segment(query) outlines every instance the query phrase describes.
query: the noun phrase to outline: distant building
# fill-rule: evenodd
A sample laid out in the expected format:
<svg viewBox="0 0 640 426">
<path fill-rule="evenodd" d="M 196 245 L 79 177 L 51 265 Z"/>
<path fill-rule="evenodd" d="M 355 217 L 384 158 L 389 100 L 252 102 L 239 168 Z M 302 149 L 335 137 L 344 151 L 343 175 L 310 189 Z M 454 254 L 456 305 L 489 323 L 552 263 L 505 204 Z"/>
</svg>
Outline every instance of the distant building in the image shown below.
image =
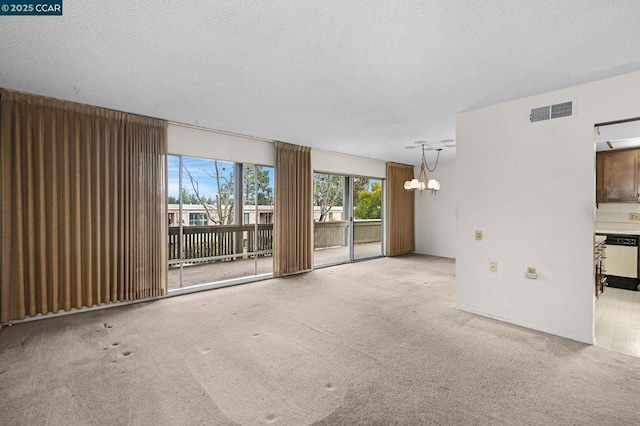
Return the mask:
<svg viewBox="0 0 640 426">
<path fill-rule="evenodd" d="M 343 206 L 335 206 L 330 209 L 327 213 L 326 217 L 324 221 L 340 221 L 347 220 L 347 218 L 343 217 Z M 321 210 L 319 206 L 314 206 L 314 221 L 318 221 L 320 218 Z"/>
<path fill-rule="evenodd" d="M 201 204 L 184 204 L 182 207 L 182 217 L 181 215 L 182 224 L 186 226 L 200 226 L 215 225 L 209 219 L 205 209 Z M 256 223 L 256 215 L 258 215 L 258 223 L 273 223 L 273 205 L 266 206 L 258 206 L 256 211 L 256 206 L 244 206 L 243 211 L 243 224 L 251 224 Z M 168 204 L 168 220 L 169 226 L 179 226 L 180 209 L 178 204 Z M 217 219 L 215 209 L 211 208 L 210 212 L 213 217 Z"/>
<path fill-rule="evenodd" d="M 181 218 L 179 204 L 168 204 L 168 222 L 169 226 L 180 226 L 180 218 L 184 226 L 203 226 L 214 225 L 209 219 L 205 209 L 201 204 L 184 204 L 182 207 L 182 214 Z M 258 216 L 258 223 L 262 224 L 273 223 L 274 215 L 274 205 L 259 205 L 256 212 L 256 206 L 244 206 L 243 211 L 243 224 L 251 224 L 256 223 L 256 216 Z M 342 206 L 332 207 L 327 214 L 325 221 L 337 221 L 346 220 L 343 217 L 343 210 Z M 314 220 L 318 221 L 320 217 L 320 208 L 316 206 L 314 209 Z M 215 217 L 216 213 L 214 208 L 209 211 Z"/>
</svg>

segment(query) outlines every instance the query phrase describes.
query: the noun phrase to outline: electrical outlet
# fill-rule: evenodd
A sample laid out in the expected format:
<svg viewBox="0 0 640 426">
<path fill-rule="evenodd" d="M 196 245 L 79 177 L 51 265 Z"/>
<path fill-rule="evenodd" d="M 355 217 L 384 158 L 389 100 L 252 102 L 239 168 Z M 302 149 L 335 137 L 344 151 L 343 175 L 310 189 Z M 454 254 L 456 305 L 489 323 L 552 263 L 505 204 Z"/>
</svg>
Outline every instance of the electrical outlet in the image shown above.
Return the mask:
<svg viewBox="0 0 640 426">
<path fill-rule="evenodd" d="M 479 241 L 482 240 L 483 234 L 481 230 L 476 230 L 475 233 L 475 240 Z"/>
<path fill-rule="evenodd" d="M 537 279 L 536 267 L 527 267 L 525 274 L 525 278 L 532 279 Z"/>
<path fill-rule="evenodd" d="M 629 220 L 632 221 L 640 221 L 640 213 L 629 213 Z"/>
<path fill-rule="evenodd" d="M 489 268 L 490 272 L 497 273 L 497 262 L 493 261 L 491 262 L 490 263 Z"/>
</svg>

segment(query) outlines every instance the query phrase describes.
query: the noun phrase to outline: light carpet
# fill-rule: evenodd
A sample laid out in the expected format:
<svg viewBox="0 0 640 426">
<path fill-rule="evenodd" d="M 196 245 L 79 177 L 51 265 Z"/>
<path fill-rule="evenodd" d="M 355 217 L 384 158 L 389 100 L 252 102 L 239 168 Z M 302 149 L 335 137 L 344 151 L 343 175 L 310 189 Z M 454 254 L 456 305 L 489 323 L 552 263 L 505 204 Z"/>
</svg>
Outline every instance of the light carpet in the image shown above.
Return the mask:
<svg viewBox="0 0 640 426">
<path fill-rule="evenodd" d="M 640 425 L 640 359 L 454 310 L 455 291 L 454 260 L 414 255 L 394 258 L 386 258 L 318 270 L 308 274 L 181 296 L 157 301 L 19 324 L 0 329 L 0 425 L 412 425 L 416 424 L 533 425 Z"/>
</svg>

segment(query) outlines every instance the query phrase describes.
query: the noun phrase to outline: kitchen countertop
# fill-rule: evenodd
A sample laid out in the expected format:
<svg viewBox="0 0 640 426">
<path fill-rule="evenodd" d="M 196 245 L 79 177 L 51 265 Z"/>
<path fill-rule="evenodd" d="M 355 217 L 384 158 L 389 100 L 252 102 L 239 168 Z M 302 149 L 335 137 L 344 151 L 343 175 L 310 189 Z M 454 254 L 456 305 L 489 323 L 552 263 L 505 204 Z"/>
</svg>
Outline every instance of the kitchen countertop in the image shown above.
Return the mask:
<svg viewBox="0 0 640 426">
<path fill-rule="evenodd" d="M 619 230 L 605 229 L 597 229 L 595 230 L 596 234 L 606 234 L 627 235 L 640 235 L 640 230 L 631 230 L 627 229 L 625 230 L 617 229 Z"/>
</svg>

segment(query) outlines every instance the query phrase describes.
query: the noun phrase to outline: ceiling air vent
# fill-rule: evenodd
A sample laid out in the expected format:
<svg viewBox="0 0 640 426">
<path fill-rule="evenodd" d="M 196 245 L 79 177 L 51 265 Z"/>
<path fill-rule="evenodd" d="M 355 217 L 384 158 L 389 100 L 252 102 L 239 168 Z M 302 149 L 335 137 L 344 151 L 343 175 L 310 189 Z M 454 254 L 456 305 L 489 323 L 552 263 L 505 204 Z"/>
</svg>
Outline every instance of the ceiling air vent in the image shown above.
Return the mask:
<svg viewBox="0 0 640 426">
<path fill-rule="evenodd" d="M 531 122 L 536 122 L 550 119 L 550 112 L 551 108 L 550 106 L 547 106 L 543 107 L 535 108 L 531 110 L 530 119 Z"/>
<path fill-rule="evenodd" d="M 540 107 L 531 109 L 529 118 L 531 123 L 553 119 L 573 116 L 573 101 L 569 101 L 548 106 Z"/>
<path fill-rule="evenodd" d="M 573 107 L 572 102 L 565 102 L 557 104 L 551 106 L 551 119 L 571 116 L 573 111 Z"/>
</svg>

